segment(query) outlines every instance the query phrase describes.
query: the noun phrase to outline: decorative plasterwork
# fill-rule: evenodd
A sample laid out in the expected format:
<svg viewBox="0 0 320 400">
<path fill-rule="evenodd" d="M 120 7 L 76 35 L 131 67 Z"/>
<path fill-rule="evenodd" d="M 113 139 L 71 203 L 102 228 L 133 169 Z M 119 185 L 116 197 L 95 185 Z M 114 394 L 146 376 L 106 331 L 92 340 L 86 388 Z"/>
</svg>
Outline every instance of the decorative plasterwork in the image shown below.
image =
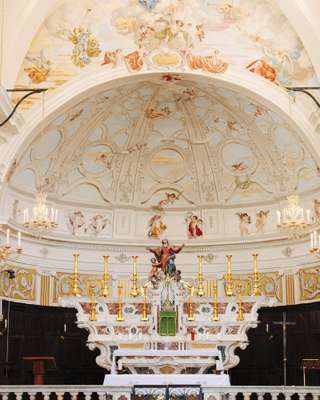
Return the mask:
<svg viewBox="0 0 320 400">
<path fill-rule="evenodd" d="M 0 296 L 16 300 L 31 301 L 36 301 L 37 291 L 37 281 L 36 270 L 28 268 L 18 267 L 10 265 L 5 267 L 0 268 Z M 4 272 L 7 268 L 13 271 L 15 278 L 11 280 L 8 273 Z"/>
<path fill-rule="evenodd" d="M 127 206 L 149 210 L 183 209 L 187 210 L 207 206 L 251 204 L 261 201 L 270 201 L 294 191 L 303 192 L 319 187 L 319 172 L 317 163 L 308 148 L 280 115 L 248 97 L 217 85 L 197 83 L 176 76 L 174 84 L 161 75 L 145 81 L 125 85 L 103 92 L 80 103 L 50 123 L 33 141 L 19 158 L 7 178 L 11 186 L 28 193 L 34 192 L 41 187 L 51 193 L 55 202 L 76 203 L 91 206 Z M 105 218 L 104 230 L 111 221 L 107 215 L 100 215 L 101 219 Z M 167 193 L 174 195 L 176 199 L 164 201 Z M 263 210 L 267 219 L 268 209 Z"/>
<path fill-rule="evenodd" d="M 320 267 L 314 267 L 312 268 L 305 268 L 299 270 L 300 292 L 300 300 L 302 301 L 311 300 L 315 301 L 320 299 Z"/>
</svg>

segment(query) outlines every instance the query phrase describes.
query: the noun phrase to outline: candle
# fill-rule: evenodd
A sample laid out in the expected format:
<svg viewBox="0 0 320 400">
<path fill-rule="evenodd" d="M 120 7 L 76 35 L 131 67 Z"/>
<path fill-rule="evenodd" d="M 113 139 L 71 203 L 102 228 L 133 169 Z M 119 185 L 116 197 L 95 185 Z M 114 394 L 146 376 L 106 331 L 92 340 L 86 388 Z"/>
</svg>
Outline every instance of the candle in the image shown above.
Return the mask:
<svg viewBox="0 0 320 400">
<path fill-rule="evenodd" d="M 56 208 L 55 213 L 55 221 L 57 224 L 58 220 L 58 211 Z"/>
<path fill-rule="evenodd" d="M 103 256 L 104 262 L 104 274 L 106 278 L 108 275 L 108 260 L 109 256 Z"/>
<path fill-rule="evenodd" d="M 230 275 L 231 275 L 232 271 L 232 264 L 231 266 L 232 259 L 232 255 L 228 255 L 226 256 L 227 258 L 227 274 Z"/>
<path fill-rule="evenodd" d="M 281 212 L 279 211 L 277 211 L 277 217 L 278 225 L 281 225 Z"/>
<path fill-rule="evenodd" d="M 314 247 L 312 248 L 317 248 L 318 247 L 317 240 L 317 236 L 316 231 L 314 231 L 313 236 L 313 245 Z"/>
<path fill-rule="evenodd" d="M 314 249 L 314 236 L 312 231 L 310 234 L 310 243 L 311 249 Z"/>
<path fill-rule="evenodd" d="M 138 256 L 132 256 L 133 264 L 133 275 L 136 275 L 137 274 L 136 263 Z"/>
<path fill-rule="evenodd" d="M 199 271 L 199 275 L 202 275 L 202 264 L 203 256 L 198 256 L 198 261 Z"/>
<path fill-rule="evenodd" d="M 253 266 L 254 274 L 258 273 L 257 272 L 257 260 L 258 254 L 252 254 L 253 258 Z"/>
<path fill-rule="evenodd" d="M 79 254 L 76 253 L 72 256 L 74 256 L 74 274 L 78 274 L 78 260 Z"/>
<path fill-rule="evenodd" d="M 309 225 L 311 220 L 310 215 L 310 210 L 308 210 L 310 209 L 306 210 L 306 216 L 307 222 Z"/>
<path fill-rule="evenodd" d="M 7 229 L 6 234 L 6 246 L 9 247 L 10 247 L 10 229 Z"/>
<path fill-rule="evenodd" d="M 21 233 L 19 230 L 18 235 L 18 248 L 21 248 Z"/>
</svg>

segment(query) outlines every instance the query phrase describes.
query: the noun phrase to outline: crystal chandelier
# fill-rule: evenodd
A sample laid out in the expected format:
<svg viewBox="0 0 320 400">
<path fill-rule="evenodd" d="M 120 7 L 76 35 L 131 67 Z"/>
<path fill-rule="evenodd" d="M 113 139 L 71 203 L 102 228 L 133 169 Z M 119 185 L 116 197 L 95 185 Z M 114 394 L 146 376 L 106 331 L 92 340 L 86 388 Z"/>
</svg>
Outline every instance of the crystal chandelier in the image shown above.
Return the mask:
<svg viewBox="0 0 320 400">
<path fill-rule="evenodd" d="M 30 212 L 28 208 L 24 209 L 23 218 L 23 226 L 32 232 L 34 236 L 40 238 L 57 228 L 58 224 L 58 210 L 53 208 L 48 208 L 46 204 L 46 200 L 47 194 L 41 191 L 36 194 L 36 203 Z"/>
<path fill-rule="evenodd" d="M 277 210 L 277 225 L 279 229 L 283 232 L 287 234 L 289 239 L 296 239 L 301 237 L 307 234 L 307 229 L 311 224 L 310 214 L 310 210 L 306 210 L 306 213 L 304 210 L 299 204 L 299 196 L 295 195 L 287 196 L 288 205 L 281 210 Z"/>
</svg>

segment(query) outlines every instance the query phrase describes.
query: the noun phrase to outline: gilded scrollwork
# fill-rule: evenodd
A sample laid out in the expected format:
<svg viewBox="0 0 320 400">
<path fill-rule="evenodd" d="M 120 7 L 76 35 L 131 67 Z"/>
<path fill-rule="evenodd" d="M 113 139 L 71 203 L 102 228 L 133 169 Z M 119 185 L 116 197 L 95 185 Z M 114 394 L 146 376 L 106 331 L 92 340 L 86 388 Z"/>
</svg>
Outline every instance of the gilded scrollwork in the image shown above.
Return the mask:
<svg viewBox="0 0 320 400">
<path fill-rule="evenodd" d="M 102 296 L 103 282 L 102 275 L 78 274 L 78 285 L 80 292 L 80 296 L 89 296 L 89 290 L 93 290 L 95 296 Z M 53 303 L 57 303 L 59 298 L 65 296 L 72 296 L 72 287 L 73 273 L 66 273 L 60 272 L 56 274 L 54 282 L 53 299 Z M 111 296 L 111 286 L 112 278 L 110 275 L 109 282 L 109 296 Z"/>
<path fill-rule="evenodd" d="M 7 298 L 17 300 L 36 301 L 37 286 L 36 271 L 35 269 L 20 268 L 15 266 L 10 265 L 2 269 L 0 275 L 0 295 Z M 12 277 L 5 271 L 9 269 L 14 273 Z"/>
<path fill-rule="evenodd" d="M 311 300 L 320 300 L 320 267 L 313 267 L 311 268 L 299 269 L 300 294 L 300 301 Z"/>
<path fill-rule="evenodd" d="M 277 302 L 282 302 L 283 298 L 282 276 L 275 272 L 268 273 L 259 273 L 258 277 L 259 277 L 258 285 L 260 294 L 269 297 L 274 297 L 279 301 Z M 234 293 L 237 295 L 241 294 L 243 296 L 251 296 L 253 292 L 254 277 L 253 274 L 233 274 L 233 283 Z"/>
</svg>

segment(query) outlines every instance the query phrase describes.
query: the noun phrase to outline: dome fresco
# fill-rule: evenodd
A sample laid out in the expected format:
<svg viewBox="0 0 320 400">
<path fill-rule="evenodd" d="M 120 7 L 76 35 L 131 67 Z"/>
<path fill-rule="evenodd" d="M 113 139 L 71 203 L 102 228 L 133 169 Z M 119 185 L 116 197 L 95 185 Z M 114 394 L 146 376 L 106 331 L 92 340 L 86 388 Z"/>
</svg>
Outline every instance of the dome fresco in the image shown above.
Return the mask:
<svg viewBox="0 0 320 400">
<path fill-rule="evenodd" d="M 234 69 L 238 69 L 249 74 L 254 73 L 280 86 L 316 84 L 315 73 L 307 53 L 298 36 L 274 0 L 179 0 L 155 0 L 151 1 L 127 0 L 63 0 L 56 6 L 43 22 L 33 40 L 24 58 L 16 80 L 16 86 L 21 88 L 33 86 L 55 89 L 76 77 L 95 73 L 103 69 L 111 72 L 123 69 L 132 74 L 154 70 L 190 71 L 210 74 L 222 74 Z M 37 99 L 36 95 L 24 102 L 23 107 L 28 109 Z"/>
<path fill-rule="evenodd" d="M 174 82 L 167 82 L 162 74 L 150 78 L 112 88 L 88 98 L 59 116 L 37 135 L 17 160 L 10 182 L 11 187 L 27 193 L 33 193 L 41 187 L 53 195 L 56 202 L 74 202 L 82 206 L 131 207 L 138 209 L 151 209 L 159 204 L 171 191 L 177 198 L 166 205 L 174 209 L 188 209 L 240 205 L 253 205 L 262 201 L 272 203 L 296 190 L 302 194 L 319 187 L 319 174 L 316 162 L 301 139 L 280 115 L 242 94 L 213 84 L 191 81 L 177 75 Z"/>
</svg>

